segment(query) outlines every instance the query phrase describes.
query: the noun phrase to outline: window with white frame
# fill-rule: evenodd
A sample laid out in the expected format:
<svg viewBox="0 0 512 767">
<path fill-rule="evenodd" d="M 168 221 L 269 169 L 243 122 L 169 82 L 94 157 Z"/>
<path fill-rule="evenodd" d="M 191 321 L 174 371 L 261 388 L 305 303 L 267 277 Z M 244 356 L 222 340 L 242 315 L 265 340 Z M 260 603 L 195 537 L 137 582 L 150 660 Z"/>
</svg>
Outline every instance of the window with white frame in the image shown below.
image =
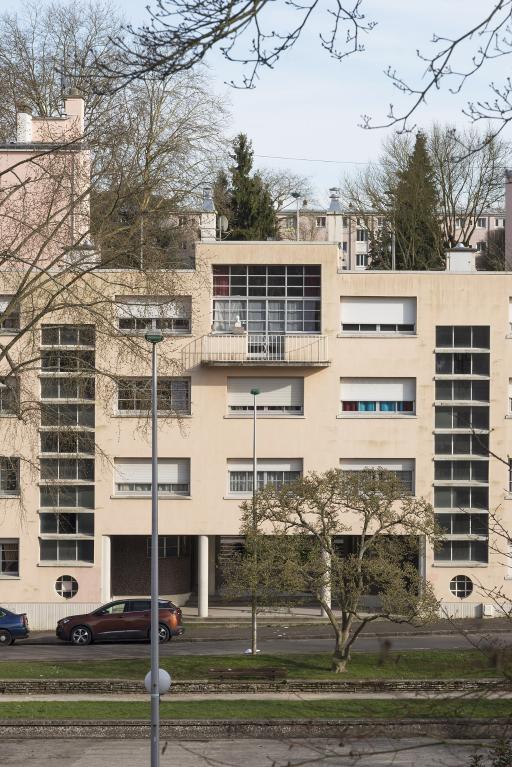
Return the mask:
<svg viewBox="0 0 512 767">
<path fill-rule="evenodd" d="M 191 296 L 185 296 L 172 297 L 166 296 L 147 297 L 122 296 L 117 298 L 118 325 L 120 330 L 126 332 L 145 332 L 149 330 L 158 330 L 170 334 L 189 334 L 191 330 Z"/>
<path fill-rule="evenodd" d="M 90 513 L 40 513 L 40 532 L 43 535 L 76 536 L 94 536 L 94 514 Z"/>
<path fill-rule="evenodd" d="M 67 430 L 63 431 L 53 431 L 43 431 L 40 435 L 40 445 L 41 453 L 77 454 L 95 454 L 95 446 L 94 433 L 90 432 L 76 431 Z"/>
<path fill-rule="evenodd" d="M 302 477 L 302 459 L 257 459 L 257 489 L 259 490 L 270 484 L 280 489 Z M 251 493 L 253 488 L 253 465 L 251 459 L 229 459 L 228 464 L 228 494 L 233 495 L 245 495 Z"/>
<path fill-rule="evenodd" d="M 0 539 L 0 577 L 19 577 L 19 539 Z"/>
<path fill-rule="evenodd" d="M 303 415 L 304 411 L 304 378 L 276 378 L 228 377 L 227 393 L 228 397 L 228 412 L 232 415 L 249 415 L 253 413 L 254 396 L 250 393 L 252 389 L 258 389 L 260 393 L 256 397 L 256 409 L 258 416 L 284 416 Z"/>
<path fill-rule="evenodd" d="M 41 458 L 40 465 L 40 475 L 42 480 L 69 480 L 94 481 L 94 459 L 60 458 Z"/>
<path fill-rule="evenodd" d="M 41 334 L 41 346 L 57 346 L 59 347 L 66 346 L 95 347 L 95 327 L 92 325 L 70 325 L 60 324 L 51 325 L 42 325 Z"/>
<path fill-rule="evenodd" d="M 152 486 L 151 458 L 118 458 L 114 460 L 115 484 L 115 495 L 127 497 L 137 495 L 151 496 Z M 160 458 L 158 462 L 158 489 L 160 497 L 169 496 L 188 496 L 190 492 L 190 460 L 186 458 Z"/>
<path fill-rule="evenodd" d="M 14 300 L 15 296 L 11 295 L 0 295 L 0 331 L 12 331 L 19 330 L 20 326 L 20 315 L 19 306 Z"/>
<path fill-rule="evenodd" d="M 443 540 L 436 549 L 434 555 L 435 562 L 463 562 L 483 564 L 488 563 L 488 545 L 487 540 L 452 540 Z"/>
<path fill-rule="evenodd" d="M 495 227 L 498 228 L 503 228 L 505 225 L 505 219 L 503 218 L 495 218 Z"/>
<path fill-rule="evenodd" d="M 436 402 L 451 401 L 456 401 L 467 402 L 471 401 L 478 402 L 489 402 L 490 384 L 489 380 L 456 380 L 449 379 L 445 380 L 436 380 L 435 385 L 435 396 Z"/>
<path fill-rule="evenodd" d="M 415 484 L 415 459 L 368 458 L 362 459 L 341 459 L 340 466 L 342 473 L 352 474 L 363 471 L 370 471 L 375 477 L 394 475 L 403 485 L 405 490 L 409 493 L 414 494 Z"/>
<path fill-rule="evenodd" d="M 358 268 L 362 268 L 366 269 L 368 267 L 369 261 L 369 257 L 368 253 L 357 253 L 356 256 L 356 267 Z"/>
<path fill-rule="evenodd" d="M 326 217 L 324 216 L 317 216 L 315 222 L 315 226 L 318 228 L 325 228 L 326 226 Z"/>
<path fill-rule="evenodd" d="M 368 229 L 365 229 L 360 228 L 356 229 L 356 242 L 367 242 L 369 238 L 369 233 Z"/>
<path fill-rule="evenodd" d="M 465 218 L 463 218 L 459 217 L 455 219 L 455 226 L 457 229 L 461 229 L 465 227 L 466 222 Z"/>
<path fill-rule="evenodd" d="M 158 377 L 157 386 L 157 405 L 158 411 L 186 415 L 190 414 L 190 390 L 191 386 L 189 378 L 169 377 Z M 151 377 L 132 377 L 118 379 L 118 412 L 135 414 L 148 412 L 151 407 Z"/>
<path fill-rule="evenodd" d="M 435 434 L 435 452 L 436 456 L 446 455 L 469 456 L 476 456 L 489 457 L 489 434 L 483 434 L 456 433 L 452 434 L 448 433 L 446 434 Z"/>
<path fill-rule="evenodd" d="M 55 350 L 43 350 L 41 353 L 41 369 L 43 373 L 53 372 L 57 373 L 84 372 L 94 373 L 95 367 L 95 355 L 94 351 L 83 350 L 79 349 L 71 351 L 72 350 L 53 349 Z"/>
<path fill-rule="evenodd" d="M 341 380 L 341 410 L 344 415 L 358 415 L 363 414 L 376 416 L 383 415 L 414 415 L 415 411 L 416 387 L 416 378 L 346 378 Z"/>
<path fill-rule="evenodd" d="M 480 430 L 489 430 L 489 407 L 488 406 L 436 406 L 435 411 L 435 429 L 441 429 Z"/>
<path fill-rule="evenodd" d="M 72 539 L 40 539 L 40 562 L 75 562 L 94 563 L 94 540 Z"/>
<path fill-rule="evenodd" d="M 67 404 L 50 404 L 45 402 L 41 406 L 41 426 L 87 427 L 93 428 L 95 423 L 95 409 L 94 405 Z"/>
<path fill-rule="evenodd" d="M 414 333 L 416 329 L 416 298 L 410 297 L 377 297 L 355 296 L 341 296 L 341 328 L 343 332 L 372 333 L 386 333 L 409 334 Z"/>
<path fill-rule="evenodd" d="M 4 379 L 0 381 L 0 415 L 14 415 L 18 412 L 19 394 L 19 389 L 17 381 L 14 379 Z"/>
<path fill-rule="evenodd" d="M 448 482 L 455 481 L 461 481 L 487 484 L 489 479 L 489 466 L 488 461 L 478 460 L 474 461 L 466 460 L 435 460 L 435 482 L 440 481 Z"/>
<path fill-rule="evenodd" d="M 5 496 L 18 496 L 20 492 L 19 479 L 20 459 L 15 457 L 0 457 L 0 495 Z"/>
<path fill-rule="evenodd" d="M 485 252 L 487 249 L 487 245 L 486 241 L 478 241 L 476 244 L 476 248 L 477 252 Z"/>
<path fill-rule="evenodd" d="M 489 491 L 487 486 L 438 486 L 436 485 L 434 489 L 434 507 L 437 509 L 450 509 L 463 511 L 466 509 L 488 509 Z"/>
<path fill-rule="evenodd" d="M 478 219 L 477 217 L 477 222 L 476 224 L 477 228 L 487 228 L 487 218 L 485 217 L 479 217 Z"/>
<path fill-rule="evenodd" d="M 40 488 L 40 508 L 79 508 L 94 509 L 94 485 L 45 485 Z"/>
<path fill-rule="evenodd" d="M 80 377 L 67 377 L 50 377 L 41 379 L 41 398 L 45 400 L 54 399 L 77 400 L 94 400 L 95 396 L 95 382 L 94 378 Z"/>
</svg>

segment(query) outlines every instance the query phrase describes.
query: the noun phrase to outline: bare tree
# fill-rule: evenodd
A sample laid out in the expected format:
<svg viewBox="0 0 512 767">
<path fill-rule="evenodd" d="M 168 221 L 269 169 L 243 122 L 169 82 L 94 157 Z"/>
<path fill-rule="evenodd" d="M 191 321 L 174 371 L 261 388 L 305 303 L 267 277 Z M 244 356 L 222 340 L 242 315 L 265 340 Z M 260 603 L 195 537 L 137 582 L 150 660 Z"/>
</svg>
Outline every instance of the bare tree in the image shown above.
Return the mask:
<svg viewBox="0 0 512 767">
<path fill-rule="evenodd" d="M 296 192 L 300 194 L 302 199 L 311 202 L 314 196 L 314 192 L 312 182 L 310 178 L 293 172 L 287 169 L 278 170 L 272 169 L 261 169 L 259 174 L 270 193 L 276 212 L 282 212 L 285 207 L 292 201 L 292 193 Z"/>
</svg>

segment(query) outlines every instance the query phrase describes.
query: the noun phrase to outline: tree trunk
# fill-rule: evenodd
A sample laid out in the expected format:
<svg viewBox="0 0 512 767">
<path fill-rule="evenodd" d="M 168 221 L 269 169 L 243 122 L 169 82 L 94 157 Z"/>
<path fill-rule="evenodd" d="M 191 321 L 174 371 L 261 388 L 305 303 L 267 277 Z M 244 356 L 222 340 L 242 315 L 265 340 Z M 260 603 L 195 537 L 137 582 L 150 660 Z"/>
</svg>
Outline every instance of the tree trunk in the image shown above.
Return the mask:
<svg viewBox="0 0 512 767">
<path fill-rule="evenodd" d="M 350 648 L 347 644 L 350 637 L 350 629 L 352 621 L 351 616 L 346 618 L 342 618 L 342 625 L 341 629 L 336 629 L 336 640 L 335 649 L 332 660 L 331 670 L 337 673 L 342 673 L 346 671 L 346 667 L 350 658 Z"/>
</svg>

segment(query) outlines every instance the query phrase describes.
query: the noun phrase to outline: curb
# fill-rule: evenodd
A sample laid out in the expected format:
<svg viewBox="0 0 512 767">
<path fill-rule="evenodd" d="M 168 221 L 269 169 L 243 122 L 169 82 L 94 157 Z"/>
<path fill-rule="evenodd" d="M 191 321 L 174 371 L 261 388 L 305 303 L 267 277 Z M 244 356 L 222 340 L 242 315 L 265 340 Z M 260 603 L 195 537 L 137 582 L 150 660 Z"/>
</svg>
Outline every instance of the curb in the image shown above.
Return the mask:
<svg viewBox="0 0 512 767">
<path fill-rule="evenodd" d="M 509 719 L 460 719 L 456 720 L 438 719 L 365 720 L 321 719 L 297 720 L 288 719 L 279 721 L 257 720 L 245 721 L 223 720 L 162 720 L 160 724 L 160 740 L 193 740 L 239 738 L 273 739 L 280 738 L 316 738 L 325 737 L 334 738 L 345 737 L 360 738 L 384 736 L 389 737 L 416 737 L 420 736 L 471 740 L 483 738 L 509 737 L 512 728 Z M 147 720 L 76 720 L 71 722 L 64 720 L 3 720 L 0 724 L 0 738 L 103 738 L 122 739 L 149 738 L 150 726 Z"/>
</svg>

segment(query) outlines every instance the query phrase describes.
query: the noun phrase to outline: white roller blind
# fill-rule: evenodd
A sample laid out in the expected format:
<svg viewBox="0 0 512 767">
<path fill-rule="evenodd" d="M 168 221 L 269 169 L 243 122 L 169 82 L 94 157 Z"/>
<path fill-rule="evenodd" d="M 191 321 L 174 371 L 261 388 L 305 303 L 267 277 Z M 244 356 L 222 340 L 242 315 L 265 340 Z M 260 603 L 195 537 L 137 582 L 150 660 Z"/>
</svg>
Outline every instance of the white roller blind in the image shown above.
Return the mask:
<svg viewBox="0 0 512 767">
<path fill-rule="evenodd" d="M 14 296 L 5 295 L 1 295 L 0 298 L 0 314 L 4 313 L 13 297 Z"/>
<path fill-rule="evenodd" d="M 304 383 L 302 378 L 247 378 L 229 377 L 228 382 L 228 406 L 253 406 L 253 397 L 250 393 L 251 389 L 257 388 L 261 391 L 257 398 L 257 406 L 303 406 L 303 395 Z"/>
<path fill-rule="evenodd" d="M 263 459 L 257 459 L 257 471 L 302 471 L 303 462 L 302 459 Z M 251 471 L 253 466 L 252 459 L 228 459 L 228 471 Z"/>
<path fill-rule="evenodd" d="M 362 470 L 370 468 L 379 467 L 392 471 L 414 471 L 414 459 L 400 459 L 378 458 L 364 458 L 362 459 L 341 459 L 340 464 L 341 470 Z"/>
<path fill-rule="evenodd" d="M 122 318 L 189 318 L 191 315 L 191 298 L 186 296 L 179 297 L 118 297 L 117 302 L 118 316 Z"/>
<path fill-rule="evenodd" d="M 509 298 L 509 321 L 512 325 L 512 298 Z"/>
<path fill-rule="evenodd" d="M 115 459 L 115 483 L 138 483 L 151 484 L 151 459 L 133 458 L 124 458 L 120 459 Z M 175 484 L 188 483 L 190 474 L 190 463 L 189 459 L 159 459 L 158 464 L 158 480 L 159 484 Z"/>
<path fill-rule="evenodd" d="M 416 299 L 401 297 L 341 297 L 341 320 L 343 324 L 416 324 Z"/>
<path fill-rule="evenodd" d="M 415 401 L 416 380 L 413 378 L 400 379 L 396 378 L 365 378 L 361 379 L 351 378 L 341 379 L 340 392 L 340 399 L 343 401 Z"/>
</svg>

